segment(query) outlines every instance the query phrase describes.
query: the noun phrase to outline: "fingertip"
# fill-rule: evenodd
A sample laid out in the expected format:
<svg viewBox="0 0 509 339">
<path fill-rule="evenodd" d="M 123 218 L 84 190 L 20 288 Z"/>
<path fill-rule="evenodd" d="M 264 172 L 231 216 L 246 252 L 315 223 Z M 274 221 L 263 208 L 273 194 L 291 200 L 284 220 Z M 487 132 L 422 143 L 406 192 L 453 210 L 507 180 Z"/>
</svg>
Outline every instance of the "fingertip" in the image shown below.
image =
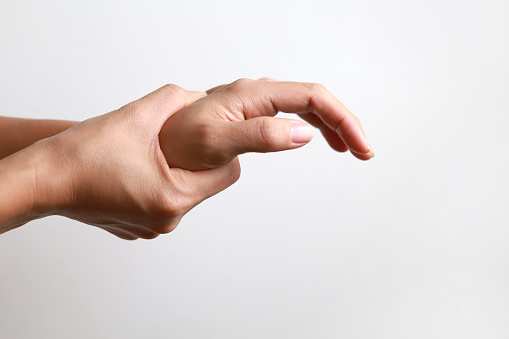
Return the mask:
<svg viewBox="0 0 509 339">
<path fill-rule="evenodd" d="M 359 153 L 351 149 L 350 150 L 353 155 L 358 159 L 366 161 L 371 159 L 375 157 L 375 154 L 371 147 L 369 147 L 369 151 L 365 153 Z"/>
<path fill-rule="evenodd" d="M 364 132 L 360 124 L 358 124 L 344 123 L 351 128 L 337 128 L 336 132 L 341 139 L 351 152 L 358 158 L 363 160 L 367 160 L 374 157 L 374 153 L 373 149 L 370 145 Z"/>
<path fill-rule="evenodd" d="M 291 142 L 295 144 L 299 144 L 301 145 L 306 144 L 312 140 L 315 134 L 315 129 L 311 125 L 301 121 L 297 120 L 292 120 L 291 125 Z"/>
</svg>

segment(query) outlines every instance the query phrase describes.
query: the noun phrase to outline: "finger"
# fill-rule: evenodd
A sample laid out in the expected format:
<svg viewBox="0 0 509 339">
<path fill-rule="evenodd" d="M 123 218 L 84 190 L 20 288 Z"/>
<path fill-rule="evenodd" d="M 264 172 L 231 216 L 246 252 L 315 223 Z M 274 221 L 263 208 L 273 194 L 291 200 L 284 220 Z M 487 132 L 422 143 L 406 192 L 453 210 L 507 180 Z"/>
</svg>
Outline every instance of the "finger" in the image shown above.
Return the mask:
<svg viewBox="0 0 509 339">
<path fill-rule="evenodd" d="M 181 215 L 176 217 L 172 217 L 170 221 L 162 224 L 154 228 L 154 230 L 158 232 L 160 234 L 166 234 L 171 232 L 176 229 L 176 228 L 179 224 L 183 216 L 183 214 Z"/>
<path fill-rule="evenodd" d="M 155 232 L 141 226 L 121 224 L 117 224 L 119 225 L 100 226 L 104 229 L 118 236 L 122 235 L 125 238 L 132 238 L 136 239 L 140 238 L 147 239 L 154 239 L 160 234 Z"/>
<path fill-rule="evenodd" d="M 188 91 L 186 98 L 186 106 L 187 106 L 195 102 L 196 101 L 201 99 L 207 96 L 207 92 L 203 91 Z"/>
<path fill-rule="evenodd" d="M 349 150 L 348 146 L 344 143 L 344 142 L 338 135 L 338 134 L 333 131 L 326 126 L 324 125 L 320 127 L 320 130 L 327 142 L 333 149 L 339 152 L 345 152 Z"/>
<path fill-rule="evenodd" d="M 319 117 L 313 114 L 302 114 L 300 117 L 312 125 L 320 129 L 322 134 L 330 146 L 335 150 L 339 152 L 344 152 L 348 151 L 348 148 L 339 136 L 339 135 L 330 129 L 321 121 Z"/>
<path fill-rule="evenodd" d="M 119 225 L 119 229 L 126 232 L 133 234 L 139 238 L 146 239 L 153 239 L 159 236 L 159 233 L 154 232 L 143 227 L 139 226 L 133 226 Z"/>
<path fill-rule="evenodd" d="M 222 84 L 224 85 L 220 85 L 212 88 L 206 91 L 207 95 L 209 95 L 223 88 L 228 85 Z"/>
<path fill-rule="evenodd" d="M 229 85 L 227 84 L 223 84 L 210 89 L 205 92 L 208 94 L 208 95 L 221 89 Z M 259 79 L 258 80 L 258 81 L 267 82 L 277 82 L 278 80 L 271 78 L 267 77 L 263 77 Z"/>
<path fill-rule="evenodd" d="M 242 79 L 228 86 L 229 90 L 240 98 L 249 98 L 251 105 L 245 105 L 244 115 L 248 119 L 264 115 L 274 115 L 279 111 L 288 113 L 315 114 L 331 129 L 338 134 L 351 151 L 359 158 L 366 160 L 372 157 L 373 153 L 358 119 L 335 97 L 321 85 L 315 84 L 291 82 L 259 82 L 246 79 Z"/>
<path fill-rule="evenodd" d="M 183 214 L 195 206 L 202 201 L 222 191 L 235 183 L 240 178 L 240 164 L 238 158 L 235 158 L 225 165 L 215 168 L 197 171 L 190 171 L 178 169 L 172 169 L 173 173 L 179 176 L 179 181 L 183 189 L 182 192 L 181 203 L 183 206 L 184 213 Z"/>
<path fill-rule="evenodd" d="M 314 128 L 310 125 L 302 121 L 270 117 L 259 117 L 242 121 L 225 123 L 223 129 L 220 134 L 223 135 L 223 142 L 218 145 L 219 149 L 216 151 L 222 154 L 228 154 L 232 157 L 247 152 L 275 152 L 293 149 L 301 147 L 311 141 L 314 135 Z"/>
<path fill-rule="evenodd" d="M 105 227 L 101 227 L 101 228 L 110 233 L 122 239 L 127 240 L 134 240 L 138 239 L 138 237 L 128 232 L 122 231 L 116 229 L 112 229 Z"/>
<path fill-rule="evenodd" d="M 195 91 L 188 91 L 174 84 L 168 84 L 148 94 L 130 105 L 141 106 L 140 112 L 143 112 L 143 115 L 151 115 L 149 120 L 157 125 L 159 123 L 163 123 L 175 113 L 200 99 L 207 96 L 207 92 Z"/>
</svg>

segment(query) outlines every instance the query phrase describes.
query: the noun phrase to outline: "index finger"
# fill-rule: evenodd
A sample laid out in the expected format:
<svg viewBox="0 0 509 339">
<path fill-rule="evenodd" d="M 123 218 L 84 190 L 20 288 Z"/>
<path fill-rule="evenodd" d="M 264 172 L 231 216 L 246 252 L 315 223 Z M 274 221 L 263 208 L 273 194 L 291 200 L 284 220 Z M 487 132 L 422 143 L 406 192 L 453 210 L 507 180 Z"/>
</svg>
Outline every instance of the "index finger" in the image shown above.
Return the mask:
<svg viewBox="0 0 509 339">
<path fill-rule="evenodd" d="M 311 83 L 287 82 L 264 82 L 246 79 L 241 79 L 223 88 L 234 93 L 238 92 L 240 98 L 249 98 L 251 105 L 244 105 L 244 113 L 247 119 L 264 115 L 275 115 L 279 110 L 286 113 L 309 114 L 315 114 L 332 130 L 336 132 L 353 154 L 360 159 L 367 160 L 374 156 L 358 118 L 354 115 L 335 97 L 322 85 Z"/>
</svg>

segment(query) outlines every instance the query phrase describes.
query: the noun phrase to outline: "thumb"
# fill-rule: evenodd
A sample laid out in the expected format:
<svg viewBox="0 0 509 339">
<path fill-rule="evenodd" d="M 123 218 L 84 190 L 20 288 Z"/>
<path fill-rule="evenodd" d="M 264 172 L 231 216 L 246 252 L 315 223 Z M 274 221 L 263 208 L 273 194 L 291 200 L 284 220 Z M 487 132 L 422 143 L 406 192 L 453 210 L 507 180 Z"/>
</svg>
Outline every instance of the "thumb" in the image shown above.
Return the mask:
<svg viewBox="0 0 509 339">
<path fill-rule="evenodd" d="M 246 120 L 228 123 L 224 132 L 225 137 L 223 140 L 229 141 L 225 146 L 231 148 L 225 152 L 236 155 L 248 152 L 274 152 L 288 150 L 300 147 L 311 141 L 314 135 L 314 128 L 310 125 L 302 121 L 270 117 L 258 117 Z"/>
</svg>

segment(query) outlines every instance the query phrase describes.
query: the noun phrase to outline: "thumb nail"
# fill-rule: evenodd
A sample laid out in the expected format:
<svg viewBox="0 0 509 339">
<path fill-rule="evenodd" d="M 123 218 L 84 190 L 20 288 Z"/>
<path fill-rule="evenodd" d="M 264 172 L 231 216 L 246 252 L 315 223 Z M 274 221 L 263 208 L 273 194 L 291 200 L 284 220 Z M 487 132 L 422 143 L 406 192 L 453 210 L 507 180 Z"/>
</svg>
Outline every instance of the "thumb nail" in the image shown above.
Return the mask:
<svg viewBox="0 0 509 339">
<path fill-rule="evenodd" d="M 302 144 L 307 143 L 313 139 L 314 135 L 314 128 L 310 125 L 306 123 L 299 121 L 292 121 L 291 128 L 291 141 L 296 144 Z"/>
</svg>

